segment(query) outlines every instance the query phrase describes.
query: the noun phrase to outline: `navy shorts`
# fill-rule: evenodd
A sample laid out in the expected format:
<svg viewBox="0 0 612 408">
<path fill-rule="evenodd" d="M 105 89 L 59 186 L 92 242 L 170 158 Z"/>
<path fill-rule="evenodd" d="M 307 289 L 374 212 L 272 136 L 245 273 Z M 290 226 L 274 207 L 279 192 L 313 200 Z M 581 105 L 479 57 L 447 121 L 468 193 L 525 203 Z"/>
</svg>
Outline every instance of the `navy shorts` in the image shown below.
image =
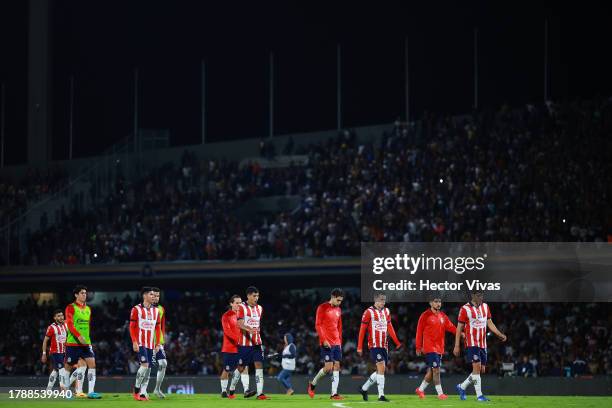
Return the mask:
<svg viewBox="0 0 612 408">
<path fill-rule="evenodd" d="M 260 345 L 254 346 L 238 346 L 238 365 L 242 366 L 246 366 L 254 362 L 262 362 L 264 358 L 263 357 L 263 353 L 262 349 Z"/>
<path fill-rule="evenodd" d="M 325 363 L 332 362 L 337 362 L 341 361 L 342 357 L 342 348 L 338 345 L 329 347 L 321 346 L 321 353 L 320 351 L 321 358 Z"/>
<path fill-rule="evenodd" d="M 139 346 L 138 357 L 139 362 L 141 363 L 145 363 L 152 364 L 153 358 L 153 354 L 154 350 L 141 346 Z"/>
<path fill-rule="evenodd" d="M 57 370 L 64 368 L 65 353 L 52 353 L 51 356 L 51 361 L 53 365 L 54 369 L 59 369 Z"/>
<path fill-rule="evenodd" d="M 388 361 L 388 353 L 387 349 L 383 348 L 373 348 L 371 349 L 370 350 L 370 356 L 372 360 L 376 363 L 384 362 L 386 364 Z"/>
<path fill-rule="evenodd" d="M 442 355 L 437 353 L 427 353 L 425 356 L 427 367 L 433 368 L 437 368 L 441 367 L 441 361 Z"/>
<path fill-rule="evenodd" d="M 480 363 L 485 366 L 487 362 L 487 353 L 486 349 L 478 347 L 466 347 L 466 356 L 468 363 Z"/>
<path fill-rule="evenodd" d="M 223 369 L 229 373 L 233 372 L 236 368 L 238 364 L 238 353 L 230 353 L 222 352 L 223 364 Z"/>
<path fill-rule="evenodd" d="M 79 359 L 96 358 L 91 345 L 88 346 L 66 346 L 66 358 L 65 362 L 69 365 L 77 364 Z"/>
<path fill-rule="evenodd" d="M 155 361 L 167 359 L 165 351 L 162 345 L 160 347 L 156 354 L 155 355 Z"/>
</svg>

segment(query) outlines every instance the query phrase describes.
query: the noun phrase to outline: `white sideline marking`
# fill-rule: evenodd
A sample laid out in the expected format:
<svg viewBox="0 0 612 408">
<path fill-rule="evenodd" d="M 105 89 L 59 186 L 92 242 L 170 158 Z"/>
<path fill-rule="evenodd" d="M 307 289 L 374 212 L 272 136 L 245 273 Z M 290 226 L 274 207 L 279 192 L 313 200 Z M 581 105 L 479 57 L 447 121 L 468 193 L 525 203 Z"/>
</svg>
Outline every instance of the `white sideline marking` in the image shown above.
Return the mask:
<svg viewBox="0 0 612 408">
<path fill-rule="evenodd" d="M 343 404 L 345 403 L 333 403 L 332 405 L 339 408 L 351 408 L 345 405 Z"/>
</svg>

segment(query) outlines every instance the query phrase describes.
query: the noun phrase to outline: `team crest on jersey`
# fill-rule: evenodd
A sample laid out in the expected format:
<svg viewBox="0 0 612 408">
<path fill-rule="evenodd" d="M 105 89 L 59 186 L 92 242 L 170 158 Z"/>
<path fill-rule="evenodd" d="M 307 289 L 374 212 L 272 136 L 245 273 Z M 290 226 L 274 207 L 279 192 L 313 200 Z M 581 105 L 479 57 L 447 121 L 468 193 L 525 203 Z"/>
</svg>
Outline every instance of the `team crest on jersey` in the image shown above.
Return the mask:
<svg viewBox="0 0 612 408">
<path fill-rule="evenodd" d="M 444 319 L 442 318 L 440 318 L 440 323 L 443 324 L 444 323 Z"/>
<path fill-rule="evenodd" d="M 336 311 L 336 316 L 339 317 L 340 316 L 340 312 L 338 311 Z"/>
</svg>

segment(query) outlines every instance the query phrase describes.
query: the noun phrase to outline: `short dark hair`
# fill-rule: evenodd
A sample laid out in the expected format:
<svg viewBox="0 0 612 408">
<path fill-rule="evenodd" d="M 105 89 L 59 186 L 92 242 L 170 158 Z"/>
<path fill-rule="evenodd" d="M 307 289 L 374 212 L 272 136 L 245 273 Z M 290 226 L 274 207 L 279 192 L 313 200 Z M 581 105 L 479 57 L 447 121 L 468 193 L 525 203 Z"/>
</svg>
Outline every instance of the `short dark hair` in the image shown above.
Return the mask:
<svg viewBox="0 0 612 408">
<path fill-rule="evenodd" d="M 80 285 L 76 285 L 73 289 L 73 294 L 75 295 L 79 294 L 82 290 L 86 290 L 87 292 L 87 287 L 83 285 L 79 284 Z"/>
<path fill-rule="evenodd" d="M 160 288 L 156 287 L 151 287 L 150 290 L 154 292 L 161 292 Z"/>
<path fill-rule="evenodd" d="M 386 298 L 386 294 L 383 292 L 376 292 L 373 298 L 375 302 L 378 298 L 384 297 Z"/>
<path fill-rule="evenodd" d="M 249 286 L 246 290 L 246 294 L 249 295 L 255 293 L 259 293 L 259 291 L 256 287 L 252 286 Z"/>
<path fill-rule="evenodd" d="M 344 292 L 343 290 L 339 288 L 336 288 L 331 291 L 331 296 L 334 297 L 344 297 Z"/>
<path fill-rule="evenodd" d="M 62 313 L 63 315 L 64 311 L 61 309 L 57 309 L 53 311 L 52 317 L 55 317 L 58 313 Z"/>
<path fill-rule="evenodd" d="M 140 293 L 141 291 L 141 295 L 143 295 L 148 292 L 153 291 L 153 288 L 149 286 L 144 286 L 143 288 L 142 286 Z"/>
<path fill-rule="evenodd" d="M 229 304 L 233 303 L 236 298 L 240 298 L 241 300 L 241 296 L 236 294 L 232 295 L 229 299 L 229 303 L 228 301 Z"/>
</svg>

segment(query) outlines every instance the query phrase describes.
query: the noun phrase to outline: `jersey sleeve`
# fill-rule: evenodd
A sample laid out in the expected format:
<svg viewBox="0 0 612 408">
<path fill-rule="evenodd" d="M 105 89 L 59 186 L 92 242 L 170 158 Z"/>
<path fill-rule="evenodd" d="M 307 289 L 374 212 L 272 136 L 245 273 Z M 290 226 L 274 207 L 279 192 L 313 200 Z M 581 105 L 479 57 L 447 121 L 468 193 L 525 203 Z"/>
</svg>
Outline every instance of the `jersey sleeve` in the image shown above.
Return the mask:
<svg viewBox="0 0 612 408">
<path fill-rule="evenodd" d="M 489 305 L 487 304 L 486 303 L 487 315 L 487 319 L 491 319 L 492 317 L 492 316 Z"/>
<path fill-rule="evenodd" d="M 390 313 L 388 309 L 386 309 L 387 325 L 387 330 L 391 338 L 394 342 L 397 348 L 401 344 L 394 329 Z"/>
<path fill-rule="evenodd" d="M 342 344 L 343 338 L 343 332 L 342 334 L 343 327 L 342 318 L 342 314 L 340 311 L 340 317 L 339 315 L 337 327 L 339 338 L 340 344 Z"/>
<path fill-rule="evenodd" d="M 415 342 L 416 346 L 416 350 L 419 351 L 422 349 L 423 345 L 423 335 L 425 323 L 425 313 L 422 313 L 419 318 L 417 325 L 416 335 Z"/>
<path fill-rule="evenodd" d="M 326 342 L 325 334 L 323 328 L 323 322 L 325 314 L 324 307 L 324 305 L 319 305 L 316 312 L 315 327 L 318 335 L 321 342 L 322 344 L 325 340 Z"/>
<path fill-rule="evenodd" d="M 466 311 L 464 307 L 461 307 L 458 317 L 458 322 L 463 323 L 467 323 L 468 321 L 468 319 Z"/>
<path fill-rule="evenodd" d="M 446 331 L 452 333 L 452 334 L 456 334 L 456 326 L 452 323 L 448 317 L 449 316 L 444 315 L 445 321 L 444 325 Z"/>
<path fill-rule="evenodd" d="M 68 329 L 75 338 L 77 338 L 82 335 L 81 334 L 76 328 L 74 324 L 74 306 L 71 304 L 65 308 L 66 324 Z"/>
<path fill-rule="evenodd" d="M 166 331 L 165 327 L 166 317 L 165 309 L 162 306 L 162 309 L 163 311 L 161 320 L 160 325 L 161 338 L 165 341 L 165 337 Z"/>
<path fill-rule="evenodd" d="M 237 332 L 233 326 L 231 320 L 228 316 L 224 315 L 222 318 L 222 325 L 223 333 L 234 342 L 237 344 L 239 340 L 239 336 Z"/>
<path fill-rule="evenodd" d="M 47 330 L 46 331 L 45 336 L 51 338 L 54 336 L 54 332 L 51 326 L 48 326 Z"/>
<path fill-rule="evenodd" d="M 138 310 L 134 306 L 131 311 L 130 318 L 130 326 L 129 324 L 130 335 L 132 342 L 137 342 L 138 340 Z"/>
<path fill-rule="evenodd" d="M 154 347 L 156 347 L 160 344 L 161 334 L 161 319 L 158 319 L 156 323 L 155 330 L 155 340 Z"/>
<path fill-rule="evenodd" d="M 368 326 L 369 326 L 371 317 L 369 311 L 365 310 L 362 316 L 357 346 L 357 350 L 359 351 L 363 350 L 363 343 Z"/>
<path fill-rule="evenodd" d="M 239 307 L 237 314 L 237 320 L 244 319 L 245 315 L 245 312 L 243 306 Z"/>
</svg>

